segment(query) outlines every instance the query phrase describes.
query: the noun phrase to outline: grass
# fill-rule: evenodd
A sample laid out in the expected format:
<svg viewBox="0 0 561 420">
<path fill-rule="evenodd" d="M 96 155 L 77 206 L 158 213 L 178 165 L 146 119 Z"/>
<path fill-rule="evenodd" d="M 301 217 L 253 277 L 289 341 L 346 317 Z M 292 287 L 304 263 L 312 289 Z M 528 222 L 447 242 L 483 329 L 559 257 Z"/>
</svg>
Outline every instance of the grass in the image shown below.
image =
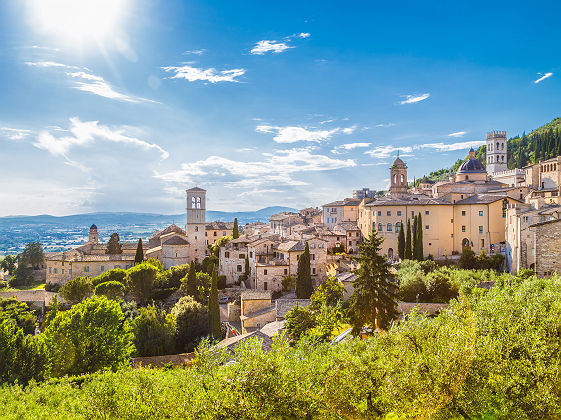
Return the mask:
<svg viewBox="0 0 561 420">
<path fill-rule="evenodd" d="M 39 290 L 44 289 L 46 283 L 42 282 L 34 282 L 33 284 L 16 287 L 10 287 L 2 289 L 0 289 L 0 291 L 5 292 L 13 291 L 30 290 Z"/>
</svg>

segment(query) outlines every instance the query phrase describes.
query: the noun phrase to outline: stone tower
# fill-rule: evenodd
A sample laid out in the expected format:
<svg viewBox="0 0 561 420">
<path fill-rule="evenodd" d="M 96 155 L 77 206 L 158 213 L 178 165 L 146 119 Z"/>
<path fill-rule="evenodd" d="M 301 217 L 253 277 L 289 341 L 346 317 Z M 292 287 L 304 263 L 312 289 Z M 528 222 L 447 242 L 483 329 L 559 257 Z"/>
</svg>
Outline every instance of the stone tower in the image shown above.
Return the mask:
<svg viewBox="0 0 561 420">
<path fill-rule="evenodd" d="M 95 224 L 92 224 L 89 231 L 88 243 L 95 244 L 99 243 L 99 239 L 97 227 Z"/>
<path fill-rule="evenodd" d="M 507 170 L 507 140 L 505 131 L 493 131 L 487 133 L 486 142 L 486 151 L 487 173 L 492 174 L 498 172 Z"/>
<path fill-rule="evenodd" d="M 395 160 L 390 168 L 390 193 L 393 198 L 400 198 L 406 196 L 408 188 L 407 181 L 407 166 L 398 156 Z"/>
<path fill-rule="evenodd" d="M 186 190 L 186 234 L 191 247 L 191 259 L 201 262 L 204 258 L 206 254 L 206 216 L 206 190 L 196 187 Z"/>
</svg>

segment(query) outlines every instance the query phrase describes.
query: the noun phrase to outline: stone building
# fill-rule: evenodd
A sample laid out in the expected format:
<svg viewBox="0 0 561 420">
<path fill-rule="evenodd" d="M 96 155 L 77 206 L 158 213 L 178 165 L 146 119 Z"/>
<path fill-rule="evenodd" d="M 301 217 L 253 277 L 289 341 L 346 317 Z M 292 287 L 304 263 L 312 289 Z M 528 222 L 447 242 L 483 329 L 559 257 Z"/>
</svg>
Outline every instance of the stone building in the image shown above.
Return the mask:
<svg viewBox="0 0 561 420">
<path fill-rule="evenodd" d="M 291 234 L 291 227 L 304 223 L 304 216 L 298 213 L 288 212 L 282 212 L 272 215 L 270 218 L 270 233 L 277 234 L 283 236 L 287 236 Z"/>
<path fill-rule="evenodd" d="M 213 245 L 220 238 L 226 236 L 232 235 L 233 231 L 234 223 L 232 222 L 228 222 L 214 221 L 206 224 L 205 234 L 207 247 Z"/>
<path fill-rule="evenodd" d="M 331 229 L 333 229 L 337 223 L 344 222 L 356 222 L 358 218 L 358 207 L 361 201 L 362 200 L 346 198 L 346 199 L 329 203 L 322 206 L 323 213 L 323 224 Z"/>
<path fill-rule="evenodd" d="M 240 317 L 242 330 L 242 334 L 258 330 L 266 324 L 276 320 L 275 306 L 272 304 L 270 291 L 261 291 L 254 290 L 250 291 L 245 291 L 241 293 L 241 313 Z"/>
<path fill-rule="evenodd" d="M 557 218 L 532 224 L 529 228 L 533 235 L 533 260 L 529 267 L 533 267 L 537 276 L 550 276 L 561 271 L 561 219 Z"/>
<path fill-rule="evenodd" d="M 490 175 L 497 173 L 506 171 L 508 169 L 507 164 L 507 139 L 505 131 L 493 131 L 487 133 L 486 144 L 486 158 L 487 170 Z"/>
</svg>

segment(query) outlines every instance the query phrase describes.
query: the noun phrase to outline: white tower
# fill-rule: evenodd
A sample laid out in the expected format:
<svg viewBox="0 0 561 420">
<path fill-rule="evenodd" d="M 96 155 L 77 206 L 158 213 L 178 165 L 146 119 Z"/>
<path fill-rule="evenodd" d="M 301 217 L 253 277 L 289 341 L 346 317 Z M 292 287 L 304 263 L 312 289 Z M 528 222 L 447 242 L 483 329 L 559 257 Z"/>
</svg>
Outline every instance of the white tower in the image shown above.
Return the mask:
<svg viewBox="0 0 561 420">
<path fill-rule="evenodd" d="M 191 258 L 200 262 L 203 260 L 206 254 L 206 224 L 205 220 L 206 210 L 206 190 L 197 187 L 186 190 L 186 226 L 185 230 L 187 235 L 188 240 L 191 246 Z"/>
<path fill-rule="evenodd" d="M 507 170 L 507 140 L 505 131 L 493 131 L 487 133 L 486 144 L 487 173 L 492 175 L 494 173 Z"/>
</svg>

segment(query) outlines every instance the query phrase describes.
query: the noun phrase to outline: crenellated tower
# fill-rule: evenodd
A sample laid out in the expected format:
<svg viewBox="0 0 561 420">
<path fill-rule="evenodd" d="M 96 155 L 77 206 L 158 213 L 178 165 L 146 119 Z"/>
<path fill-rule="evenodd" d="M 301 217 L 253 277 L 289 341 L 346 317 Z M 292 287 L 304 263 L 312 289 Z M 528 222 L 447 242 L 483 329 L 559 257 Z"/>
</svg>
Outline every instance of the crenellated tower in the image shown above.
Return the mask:
<svg viewBox="0 0 561 420">
<path fill-rule="evenodd" d="M 508 169 L 507 164 L 507 144 L 506 131 L 493 131 L 487 133 L 486 142 L 486 161 L 487 173 L 491 174 L 502 171 L 506 171 Z"/>
</svg>

